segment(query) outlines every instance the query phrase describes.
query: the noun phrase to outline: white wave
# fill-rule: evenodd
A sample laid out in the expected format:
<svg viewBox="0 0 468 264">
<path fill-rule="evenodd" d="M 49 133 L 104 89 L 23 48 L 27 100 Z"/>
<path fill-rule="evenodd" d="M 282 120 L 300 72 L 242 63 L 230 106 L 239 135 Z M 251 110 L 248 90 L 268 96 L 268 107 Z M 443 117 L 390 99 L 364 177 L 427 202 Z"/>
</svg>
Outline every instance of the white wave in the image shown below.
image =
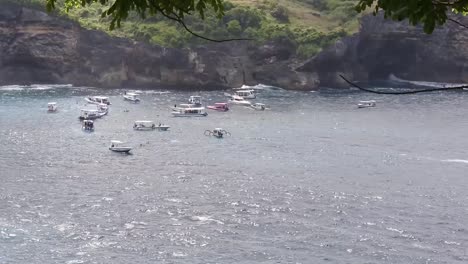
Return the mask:
<svg viewBox="0 0 468 264">
<path fill-rule="evenodd" d="M 19 85 L 9 85 L 5 86 L 0 86 L 0 90 L 5 91 L 19 91 L 24 90 L 24 87 Z"/>
<path fill-rule="evenodd" d="M 444 160 L 440 160 L 443 162 L 457 163 L 461 163 L 468 164 L 468 160 L 460 159 L 448 159 Z"/>
</svg>

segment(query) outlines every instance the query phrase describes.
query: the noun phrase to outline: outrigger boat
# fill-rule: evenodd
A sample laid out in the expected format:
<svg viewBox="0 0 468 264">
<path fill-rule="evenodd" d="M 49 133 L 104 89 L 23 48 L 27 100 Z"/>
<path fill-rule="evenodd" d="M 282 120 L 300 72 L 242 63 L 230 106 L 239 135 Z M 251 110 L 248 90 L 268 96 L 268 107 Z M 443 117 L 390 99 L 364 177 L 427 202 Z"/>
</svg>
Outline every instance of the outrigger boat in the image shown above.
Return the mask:
<svg viewBox="0 0 468 264">
<path fill-rule="evenodd" d="M 189 100 L 188 101 L 188 102 L 193 105 L 191 106 L 198 107 L 202 106 L 202 101 L 201 96 L 190 96 Z"/>
<path fill-rule="evenodd" d="M 94 131 L 94 121 L 90 120 L 85 120 L 84 119 L 82 128 L 84 131 L 88 131 L 90 132 Z"/>
<path fill-rule="evenodd" d="M 175 107 L 172 112 L 172 115 L 176 117 L 187 117 L 196 116 L 194 117 L 201 116 L 207 116 L 208 114 L 205 110 L 205 108 L 203 107 Z"/>
<path fill-rule="evenodd" d="M 139 103 L 140 102 L 140 98 L 136 97 L 139 95 L 136 93 L 132 93 L 128 92 L 130 93 L 125 93 L 123 96 L 124 100 L 130 101 L 135 103 Z"/>
<path fill-rule="evenodd" d="M 370 101 L 360 101 L 357 106 L 359 107 L 357 108 L 364 108 L 375 107 L 376 105 L 376 101 L 372 100 L 368 100 Z"/>
<path fill-rule="evenodd" d="M 242 97 L 234 95 L 232 95 L 231 100 L 230 98 L 229 103 L 234 104 L 241 105 L 245 105 L 250 106 L 251 104 L 251 102 L 246 100 Z"/>
<path fill-rule="evenodd" d="M 57 103 L 55 102 L 49 102 L 48 105 L 48 112 L 56 112 L 57 110 Z"/>
<path fill-rule="evenodd" d="M 219 138 L 223 138 L 225 134 L 226 135 L 232 135 L 227 131 L 221 128 L 216 128 L 212 130 L 206 130 L 204 133 L 205 136 L 213 136 Z"/>
<path fill-rule="evenodd" d="M 132 149 L 131 147 L 123 146 L 122 146 L 124 143 L 120 141 L 114 140 L 112 140 L 110 145 L 109 150 L 116 152 L 123 153 L 130 153 L 128 152 Z"/>
<path fill-rule="evenodd" d="M 256 110 L 258 110 L 262 111 L 267 109 L 267 106 L 265 104 L 261 103 L 255 103 L 251 105 L 250 106 L 250 107 Z"/>
<path fill-rule="evenodd" d="M 229 110 L 228 104 L 226 103 L 215 103 L 215 104 L 211 106 L 207 106 L 208 109 L 219 111 L 224 111 L 224 112 Z"/>
<path fill-rule="evenodd" d="M 235 90 L 235 95 L 242 97 L 246 99 L 255 99 L 256 97 L 255 91 L 253 90 L 237 90 L 236 92 Z"/>
<path fill-rule="evenodd" d="M 156 127 L 153 121 L 142 120 L 140 121 L 135 121 L 133 126 L 134 130 L 141 130 L 139 131 L 146 130 L 152 130 L 156 129 Z"/>
<path fill-rule="evenodd" d="M 100 96 L 89 96 L 84 99 L 89 103 L 94 104 L 104 104 L 109 105 L 111 104 L 108 97 Z"/>
<path fill-rule="evenodd" d="M 99 111 L 95 109 L 81 109 L 81 113 L 79 117 L 80 120 L 92 120 L 102 117 L 99 115 Z"/>
</svg>

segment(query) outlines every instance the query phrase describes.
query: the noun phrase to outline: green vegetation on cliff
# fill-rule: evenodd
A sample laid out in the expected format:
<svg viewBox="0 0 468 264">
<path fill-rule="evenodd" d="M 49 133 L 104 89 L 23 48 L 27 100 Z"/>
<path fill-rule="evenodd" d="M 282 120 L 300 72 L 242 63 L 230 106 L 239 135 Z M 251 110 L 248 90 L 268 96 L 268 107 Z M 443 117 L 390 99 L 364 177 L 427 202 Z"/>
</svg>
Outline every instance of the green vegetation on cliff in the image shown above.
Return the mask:
<svg viewBox="0 0 468 264">
<path fill-rule="evenodd" d="M 204 19 L 196 15 L 185 16 L 184 21 L 191 30 L 201 35 L 215 39 L 238 38 L 250 38 L 259 43 L 277 40 L 289 40 L 296 48 L 297 56 L 304 58 L 313 56 L 323 48 L 333 43 L 339 38 L 356 31 L 358 24 L 357 19 L 358 13 L 353 9 L 358 0 L 280 0 L 276 1 L 260 0 L 233 0 L 224 3 L 224 16 L 220 19 L 215 11 L 206 10 Z M 206 41 L 189 33 L 178 23 L 159 15 L 141 19 L 137 13 L 131 13 L 121 24 L 121 28 L 109 30 L 112 18 L 102 18 L 101 14 L 107 9 L 100 4 L 92 4 L 83 8 L 72 8 L 67 13 L 62 1 L 58 1 L 56 7 L 59 12 L 77 21 L 86 28 L 105 31 L 114 36 L 124 37 L 159 45 L 178 48 L 206 43 Z M 44 0 L 21 0 L 21 2 L 35 4 L 44 2 Z"/>
</svg>

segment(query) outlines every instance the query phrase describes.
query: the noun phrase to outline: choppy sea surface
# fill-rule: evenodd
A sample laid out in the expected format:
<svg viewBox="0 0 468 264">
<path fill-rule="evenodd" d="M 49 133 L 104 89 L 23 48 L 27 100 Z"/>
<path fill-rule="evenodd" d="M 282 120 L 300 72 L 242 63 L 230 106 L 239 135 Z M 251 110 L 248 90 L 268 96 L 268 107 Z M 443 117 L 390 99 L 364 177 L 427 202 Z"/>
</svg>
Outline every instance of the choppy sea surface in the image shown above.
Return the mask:
<svg viewBox="0 0 468 264">
<path fill-rule="evenodd" d="M 202 95 L 206 104 L 225 101 L 224 92 L 172 92 L 143 91 L 141 104 L 132 104 L 122 100 L 122 90 L 104 90 L 66 86 L 27 86 L 0 86 L 0 263 L 377 263 L 468 263 L 468 92 L 443 92 L 399 96 L 366 94 L 356 91 L 324 91 L 312 93 L 267 89 L 262 90 L 255 102 L 267 103 L 272 109 L 260 112 L 236 105 L 227 113 L 210 111 L 206 118 L 173 118 L 169 106 L 185 102 L 191 94 Z M 87 95 L 107 95 L 112 102 L 109 115 L 95 122 L 95 133 L 83 133 L 78 117 L 80 108 L 88 108 L 83 99 Z M 133 122 L 142 118 L 172 126 L 168 132 L 132 130 Z M 125 141 L 134 148 L 131 155 L 123 155 L 107 150 L 112 139 Z M 223 139 L 204 136 L 204 130 L 222 127 L 233 135 Z M 375 99 L 377 108 L 356 109 L 357 101 Z M 58 113 L 46 113 L 49 101 L 58 102 Z"/>
</svg>

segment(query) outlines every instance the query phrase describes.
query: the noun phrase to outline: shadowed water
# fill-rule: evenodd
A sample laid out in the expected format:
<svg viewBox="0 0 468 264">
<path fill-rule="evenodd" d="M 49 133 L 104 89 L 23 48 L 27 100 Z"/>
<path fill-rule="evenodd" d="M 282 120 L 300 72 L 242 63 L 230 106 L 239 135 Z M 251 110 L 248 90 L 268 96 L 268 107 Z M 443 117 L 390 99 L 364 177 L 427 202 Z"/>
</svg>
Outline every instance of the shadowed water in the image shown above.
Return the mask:
<svg viewBox="0 0 468 264">
<path fill-rule="evenodd" d="M 55 86 L 9 87 L 0 87 L 0 263 L 397 263 L 468 263 L 468 93 L 455 92 L 400 96 L 379 96 L 356 92 L 323 91 L 318 94 L 265 89 L 255 101 L 269 104 L 272 110 L 256 111 L 238 106 L 225 113 L 210 111 L 207 118 L 174 118 L 170 116 L 170 106 L 185 102 L 191 94 L 182 92 L 160 93 L 149 91 L 141 95 L 142 103 L 134 104 L 123 101 L 119 90 L 103 90 Z M 90 94 L 111 96 L 110 114 L 95 122 L 96 132 L 84 133 L 78 120 L 79 110 L 85 107 L 83 97 Z M 168 132 L 132 130 L 133 121 L 146 119 L 172 126 Z M 108 151 L 111 139 L 123 140 L 134 147 L 132 156 Z M 233 135 L 223 139 L 204 136 L 203 131 L 221 126 Z M 199 93 L 207 103 L 223 102 L 223 91 Z M 377 108 L 356 109 L 357 101 L 370 99 L 377 100 Z M 48 115 L 46 108 L 49 101 L 58 101 L 59 111 Z"/>
</svg>

